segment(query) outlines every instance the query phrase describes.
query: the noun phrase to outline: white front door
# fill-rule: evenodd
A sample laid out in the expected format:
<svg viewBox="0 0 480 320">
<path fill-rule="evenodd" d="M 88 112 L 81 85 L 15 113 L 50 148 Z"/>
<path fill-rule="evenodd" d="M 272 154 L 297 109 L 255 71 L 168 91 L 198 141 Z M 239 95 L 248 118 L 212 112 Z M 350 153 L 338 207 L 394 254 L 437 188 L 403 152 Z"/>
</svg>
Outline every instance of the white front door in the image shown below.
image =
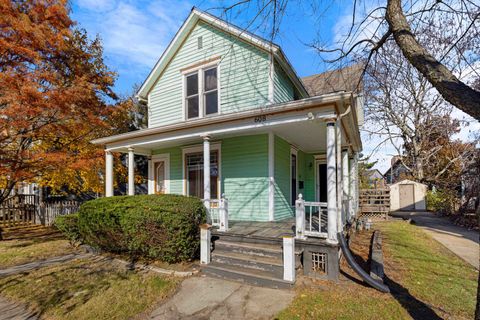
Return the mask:
<svg viewBox="0 0 480 320">
<path fill-rule="evenodd" d="M 166 192 L 166 164 L 164 160 L 160 160 L 162 161 L 158 161 L 154 162 L 154 193 L 159 194 L 165 194 Z"/>
</svg>

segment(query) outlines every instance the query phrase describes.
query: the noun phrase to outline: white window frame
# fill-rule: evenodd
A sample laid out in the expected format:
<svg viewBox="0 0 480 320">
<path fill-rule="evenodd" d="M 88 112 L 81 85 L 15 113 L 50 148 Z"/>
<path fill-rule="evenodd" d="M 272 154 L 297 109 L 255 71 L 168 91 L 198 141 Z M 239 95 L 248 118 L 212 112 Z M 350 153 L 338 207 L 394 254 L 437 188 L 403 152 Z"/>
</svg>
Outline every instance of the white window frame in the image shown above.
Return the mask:
<svg viewBox="0 0 480 320">
<path fill-rule="evenodd" d="M 197 153 L 203 153 L 203 144 L 199 145 L 190 146 L 182 148 L 182 194 L 187 196 L 187 182 L 185 174 L 186 167 L 185 158 L 186 154 Z M 218 185 L 217 185 L 219 197 L 220 199 L 222 195 L 222 182 L 221 149 L 221 145 L 220 141 L 215 143 L 210 143 L 210 152 L 214 151 L 218 151 Z"/>
<path fill-rule="evenodd" d="M 183 75 L 183 103 L 184 115 L 184 119 L 191 120 L 197 119 L 203 117 L 202 112 L 202 93 L 199 88 L 203 85 L 203 77 L 198 74 L 198 71 L 193 71 Z M 192 118 L 188 118 L 187 95 L 187 78 L 190 76 L 197 74 L 197 86 L 199 87 L 196 96 L 198 97 L 198 106 L 199 110 L 198 112 L 199 116 Z M 189 97 L 194 97 L 195 95 L 193 95 Z"/>
<path fill-rule="evenodd" d="M 193 120 L 208 117 L 216 116 L 221 114 L 221 98 L 220 79 L 220 60 L 215 60 L 215 61 L 196 66 L 191 68 L 181 70 L 182 76 L 182 107 L 183 121 Z M 204 71 L 215 68 L 218 69 L 217 70 L 217 112 L 212 114 L 206 115 L 205 112 L 205 103 L 204 76 Z M 188 111 L 186 101 L 187 77 L 193 74 L 198 74 L 198 80 L 199 112 L 199 116 L 194 118 L 188 118 Z M 208 91 L 210 92 L 214 90 Z"/>
<path fill-rule="evenodd" d="M 155 163 L 163 161 L 165 164 L 165 194 L 169 194 L 170 192 L 170 154 L 166 153 L 164 154 L 159 154 L 153 155 L 151 156 L 151 160 L 149 166 L 149 194 L 154 194 L 155 192 Z"/>
</svg>

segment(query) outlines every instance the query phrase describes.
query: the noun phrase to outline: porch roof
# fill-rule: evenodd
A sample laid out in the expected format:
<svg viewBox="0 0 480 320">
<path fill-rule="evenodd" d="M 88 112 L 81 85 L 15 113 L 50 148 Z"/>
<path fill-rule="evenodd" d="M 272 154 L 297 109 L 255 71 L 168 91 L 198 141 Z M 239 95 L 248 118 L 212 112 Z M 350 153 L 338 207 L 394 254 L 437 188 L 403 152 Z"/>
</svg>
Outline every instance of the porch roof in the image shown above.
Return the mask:
<svg viewBox="0 0 480 320">
<path fill-rule="evenodd" d="M 358 128 L 357 109 L 362 107 L 356 105 L 357 96 L 349 92 L 340 92 L 283 103 L 270 105 L 263 108 L 181 122 L 175 124 L 139 130 L 123 134 L 93 140 L 92 143 L 99 145 L 104 145 L 108 151 L 127 152 L 129 148 L 135 148 L 135 153 L 140 154 L 150 155 L 152 149 L 164 148 L 182 144 L 198 143 L 203 136 L 210 135 L 214 139 L 251 134 L 272 132 L 280 136 L 292 144 L 307 152 L 321 152 L 326 144 L 324 130 L 326 119 L 334 119 L 340 114 L 346 114 L 342 119 L 342 141 L 342 145 L 351 146 L 354 151 L 360 151 L 362 147 Z"/>
</svg>

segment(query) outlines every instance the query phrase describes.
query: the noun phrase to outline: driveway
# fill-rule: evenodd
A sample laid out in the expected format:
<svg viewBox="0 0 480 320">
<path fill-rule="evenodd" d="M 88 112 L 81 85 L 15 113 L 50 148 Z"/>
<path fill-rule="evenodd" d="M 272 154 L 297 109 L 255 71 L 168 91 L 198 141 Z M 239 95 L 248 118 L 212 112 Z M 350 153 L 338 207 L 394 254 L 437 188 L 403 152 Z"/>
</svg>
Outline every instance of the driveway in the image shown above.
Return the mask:
<svg viewBox="0 0 480 320">
<path fill-rule="evenodd" d="M 439 216 L 429 212 L 396 212 L 391 214 L 392 216 L 406 218 L 410 218 L 417 226 L 421 227 L 424 231 L 465 261 L 479 270 L 479 231 L 468 230 L 462 227 L 454 225 L 448 218 Z"/>
</svg>

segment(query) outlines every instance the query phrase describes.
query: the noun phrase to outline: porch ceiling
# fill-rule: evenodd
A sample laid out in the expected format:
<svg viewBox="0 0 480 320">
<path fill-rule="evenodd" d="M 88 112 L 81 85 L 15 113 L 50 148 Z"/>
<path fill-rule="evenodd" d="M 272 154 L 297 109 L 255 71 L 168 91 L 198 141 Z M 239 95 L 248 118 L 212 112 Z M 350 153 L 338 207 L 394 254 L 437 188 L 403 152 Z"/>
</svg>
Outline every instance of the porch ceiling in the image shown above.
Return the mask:
<svg viewBox="0 0 480 320">
<path fill-rule="evenodd" d="M 306 99 L 272 107 L 244 112 L 232 115 L 223 115 L 213 118 L 209 118 L 158 128 L 146 129 L 126 134 L 104 138 L 92 142 L 105 145 L 106 149 L 115 152 L 127 152 L 129 148 L 134 148 L 134 153 L 149 155 L 152 150 L 167 148 L 175 146 L 183 146 L 200 143 L 207 134 L 212 141 L 230 137 L 266 133 L 272 132 L 296 147 L 308 153 L 323 153 L 326 149 L 326 119 L 336 119 L 337 114 L 342 112 L 343 103 L 339 104 L 345 98 L 334 95 L 322 97 Z M 342 145 L 346 146 L 352 143 L 351 138 L 356 127 L 347 125 L 342 121 Z M 358 150 L 362 146 L 354 143 L 354 150 Z"/>
</svg>

